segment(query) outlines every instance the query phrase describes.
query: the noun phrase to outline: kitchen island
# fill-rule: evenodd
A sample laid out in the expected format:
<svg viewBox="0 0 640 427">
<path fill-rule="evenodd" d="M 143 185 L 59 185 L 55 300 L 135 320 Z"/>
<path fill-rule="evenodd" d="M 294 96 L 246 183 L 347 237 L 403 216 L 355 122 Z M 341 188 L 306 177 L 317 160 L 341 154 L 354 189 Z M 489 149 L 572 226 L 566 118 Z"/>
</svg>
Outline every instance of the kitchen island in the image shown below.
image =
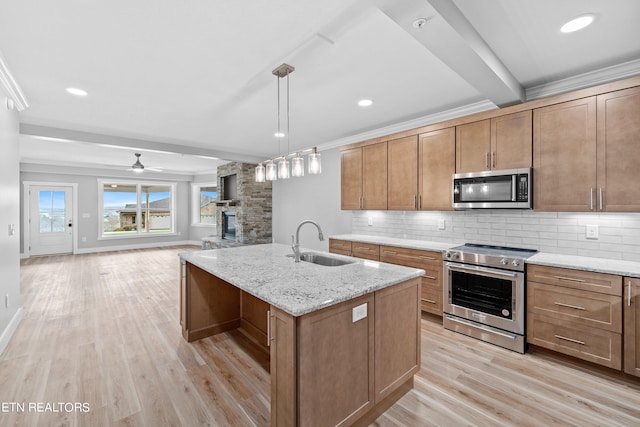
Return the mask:
<svg viewBox="0 0 640 427">
<path fill-rule="evenodd" d="M 188 342 L 237 328 L 269 352 L 271 385 L 271 422 L 272 426 L 317 425 L 348 425 L 369 423 L 413 386 L 413 376 L 420 368 L 420 339 L 419 278 L 424 272 L 420 270 L 336 255 L 322 254 L 349 263 L 338 266 L 328 266 L 305 262 L 296 263 L 290 258 L 291 248 L 285 245 L 267 244 L 234 248 L 181 253 L 182 270 L 181 287 L 181 321 L 183 336 Z"/>
</svg>

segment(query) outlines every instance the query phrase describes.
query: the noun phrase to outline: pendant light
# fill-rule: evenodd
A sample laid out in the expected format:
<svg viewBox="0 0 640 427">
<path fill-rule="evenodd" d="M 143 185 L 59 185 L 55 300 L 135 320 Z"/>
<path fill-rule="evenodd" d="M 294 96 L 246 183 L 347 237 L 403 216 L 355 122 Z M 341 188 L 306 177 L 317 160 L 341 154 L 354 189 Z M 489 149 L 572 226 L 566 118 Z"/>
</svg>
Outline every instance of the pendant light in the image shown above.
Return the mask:
<svg viewBox="0 0 640 427">
<path fill-rule="evenodd" d="M 308 174 L 321 174 L 321 159 L 316 147 L 290 153 L 290 103 L 289 76 L 296 68 L 284 63 L 271 72 L 277 77 L 277 91 L 278 89 L 277 104 L 278 111 L 277 120 L 277 131 L 274 135 L 278 138 L 287 137 L 287 154 L 278 156 L 260 163 L 255 169 L 255 182 L 273 181 L 279 179 L 287 179 L 292 176 L 295 177 L 300 177 L 304 176 L 304 159 L 301 154 L 308 152 L 312 152 L 309 155 Z M 286 95 L 286 103 L 287 125 L 286 133 L 282 132 L 281 128 L 280 113 L 281 109 L 280 102 L 280 78 L 287 78 Z M 278 149 L 280 154 L 280 142 L 279 140 Z M 291 156 L 291 162 L 288 160 Z"/>
</svg>

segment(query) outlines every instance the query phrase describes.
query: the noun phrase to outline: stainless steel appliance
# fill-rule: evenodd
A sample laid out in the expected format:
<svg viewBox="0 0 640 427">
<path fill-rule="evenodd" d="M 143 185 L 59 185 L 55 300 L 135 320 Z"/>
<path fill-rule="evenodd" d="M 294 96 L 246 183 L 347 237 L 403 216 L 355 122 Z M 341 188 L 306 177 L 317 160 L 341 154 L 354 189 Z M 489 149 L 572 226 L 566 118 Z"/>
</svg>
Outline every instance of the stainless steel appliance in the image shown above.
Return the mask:
<svg viewBox="0 0 640 427">
<path fill-rule="evenodd" d="M 520 353 L 525 353 L 525 259 L 535 254 L 535 250 L 471 244 L 467 244 L 450 249 L 445 253 L 443 271 L 443 323 L 445 328 L 495 344 Z"/>
<path fill-rule="evenodd" d="M 523 168 L 515 169 L 456 174 L 453 175 L 453 209 L 459 209 L 497 208 L 528 209 L 532 208 L 532 168 Z"/>
</svg>

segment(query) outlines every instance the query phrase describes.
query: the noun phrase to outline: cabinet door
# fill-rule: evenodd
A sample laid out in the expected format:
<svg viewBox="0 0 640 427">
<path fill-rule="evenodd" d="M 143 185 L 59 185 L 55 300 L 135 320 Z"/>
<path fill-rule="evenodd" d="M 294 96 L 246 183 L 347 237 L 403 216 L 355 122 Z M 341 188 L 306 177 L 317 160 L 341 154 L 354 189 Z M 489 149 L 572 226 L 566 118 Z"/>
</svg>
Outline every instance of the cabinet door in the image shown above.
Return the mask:
<svg viewBox="0 0 640 427">
<path fill-rule="evenodd" d="M 362 185 L 362 180 L 363 174 L 362 167 L 363 153 L 361 148 L 348 149 L 341 153 L 341 209 L 346 210 L 356 210 L 361 209 Z"/>
<path fill-rule="evenodd" d="M 623 299 L 624 315 L 624 370 L 626 373 L 640 377 L 640 279 L 634 278 L 624 278 L 624 295 Z"/>
<path fill-rule="evenodd" d="M 596 97 L 590 97 L 537 109 L 533 111 L 534 193 L 534 209 L 546 211 L 590 211 L 596 208 Z"/>
<path fill-rule="evenodd" d="M 532 167 L 532 111 L 528 110 L 491 119 L 491 150 L 490 157 L 491 169 L 497 170 L 519 168 L 528 168 Z"/>
<path fill-rule="evenodd" d="M 296 318 L 270 305 L 269 320 L 270 325 L 267 339 L 270 345 L 270 370 L 271 392 L 270 401 L 272 426 L 297 426 L 297 384 L 296 379 L 297 365 L 296 352 L 297 348 L 296 325 Z"/>
<path fill-rule="evenodd" d="M 491 129 L 490 120 L 486 120 L 456 126 L 456 173 L 475 172 L 482 171 L 490 169 L 490 155 Z"/>
<path fill-rule="evenodd" d="M 640 212 L 640 168 L 637 163 L 640 158 L 640 87 L 629 89 L 605 94 L 597 97 L 598 121 L 598 159 L 597 163 L 598 171 L 598 210 L 624 212 Z"/>
<path fill-rule="evenodd" d="M 419 135 L 419 199 L 418 208 L 424 210 L 452 210 L 452 177 L 455 171 L 455 128 L 449 128 Z"/>
<path fill-rule="evenodd" d="M 418 165 L 418 149 L 417 136 L 413 136 L 390 141 L 388 143 L 388 210 L 415 210 L 417 207 Z"/>
<path fill-rule="evenodd" d="M 387 210 L 387 142 L 367 146 L 362 148 L 363 152 L 362 202 L 362 208 L 372 210 Z"/>
</svg>

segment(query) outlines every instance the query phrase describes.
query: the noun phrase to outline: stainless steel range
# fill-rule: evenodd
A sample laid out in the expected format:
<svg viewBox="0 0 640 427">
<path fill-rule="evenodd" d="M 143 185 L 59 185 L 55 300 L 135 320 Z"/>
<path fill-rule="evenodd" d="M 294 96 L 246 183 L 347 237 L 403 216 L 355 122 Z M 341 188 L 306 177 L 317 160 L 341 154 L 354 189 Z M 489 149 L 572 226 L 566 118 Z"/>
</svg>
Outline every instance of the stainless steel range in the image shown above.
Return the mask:
<svg viewBox="0 0 640 427">
<path fill-rule="evenodd" d="M 451 249 L 445 253 L 443 281 L 443 321 L 444 327 L 521 353 L 525 353 L 525 259 L 538 252 L 534 250 L 471 244 L 466 244 Z"/>
</svg>

